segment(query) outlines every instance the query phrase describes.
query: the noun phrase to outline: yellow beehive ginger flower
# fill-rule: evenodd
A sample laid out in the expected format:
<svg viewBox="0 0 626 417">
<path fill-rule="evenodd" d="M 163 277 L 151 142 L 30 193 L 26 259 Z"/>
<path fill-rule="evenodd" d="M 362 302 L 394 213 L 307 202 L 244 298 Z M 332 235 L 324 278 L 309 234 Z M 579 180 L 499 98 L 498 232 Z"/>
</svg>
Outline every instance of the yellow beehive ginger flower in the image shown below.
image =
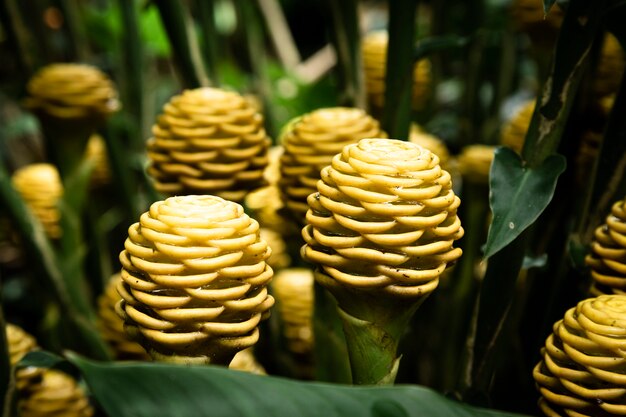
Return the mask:
<svg viewBox="0 0 626 417">
<path fill-rule="evenodd" d="M 615 36 L 606 32 L 602 45 L 594 75 L 592 86 L 593 92 L 598 96 L 602 97 L 613 94 L 618 90 L 626 64 L 624 52 L 619 42 Z"/>
<path fill-rule="evenodd" d="M 29 95 L 25 102 L 26 106 L 39 114 L 44 114 L 55 118 L 62 119 L 105 118 L 120 108 L 116 88 L 108 76 L 97 68 L 86 64 L 61 63 L 48 65 L 39 70 L 27 84 L 27 91 Z"/>
<path fill-rule="evenodd" d="M 272 229 L 261 227 L 260 230 L 260 235 L 263 240 L 267 242 L 269 247 L 272 248 L 272 253 L 267 262 L 274 271 L 288 267 L 291 263 L 291 259 L 287 251 L 287 247 L 285 241 L 281 235 Z"/>
<path fill-rule="evenodd" d="M 85 154 L 86 159 L 93 161 L 94 166 L 91 175 L 91 185 L 95 187 L 107 184 L 111 182 L 111 173 L 106 146 L 103 138 L 97 134 L 93 134 L 89 139 Z"/>
<path fill-rule="evenodd" d="M 517 108 L 510 120 L 504 124 L 501 131 L 500 140 L 501 144 L 510 148 L 519 154 L 521 154 L 531 120 L 536 104 L 535 100 L 528 100 Z"/>
<path fill-rule="evenodd" d="M 446 145 L 442 140 L 437 137 L 422 130 L 420 126 L 414 123 L 411 126 L 409 136 L 409 141 L 429 150 L 439 158 L 441 166 L 445 168 L 449 162 L 450 154 Z"/>
<path fill-rule="evenodd" d="M 62 231 L 59 223 L 60 219 L 60 213 L 58 209 L 58 203 L 63 195 L 63 187 L 59 173 L 55 166 L 47 163 L 38 163 L 25 166 L 15 171 L 12 177 L 12 182 L 15 189 L 20 194 L 31 211 L 40 221 L 47 235 L 52 239 L 57 239 L 61 237 Z"/>
<path fill-rule="evenodd" d="M 18 391 L 18 407 L 20 417 L 29 417 L 52 416 L 60 415 L 70 417 L 90 417 L 94 412 L 84 392 L 71 377 L 59 371 L 32 367 L 19 368 L 16 373 L 16 387 Z M 18 326 L 7 323 L 6 332 L 11 365 L 15 366 L 26 354 L 39 348 L 34 337 L 26 332 Z"/>
<path fill-rule="evenodd" d="M 150 357 L 143 347 L 135 341 L 131 340 L 125 331 L 123 321 L 115 311 L 116 304 L 122 299 L 116 290 L 121 281 L 121 276 L 118 272 L 111 277 L 103 293 L 98 298 L 98 327 L 103 339 L 109 344 L 117 360 L 148 360 Z"/>
<path fill-rule="evenodd" d="M 308 224 L 302 231 L 306 244 L 301 251 L 304 259 L 318 265 L 320 274 L 315 278 L 332 287 L 336 285 L 366 290 L 376 289 L 394 296 L 412 298 L 424 296 L 436 288 L 439 277 L 449 263 L 454 262 L 461 254 L 461 248 L 453 248 L 453 242 L 463 236 L 463 230 L 456 212 L 461 200 L 452 192 L 450 175 L 440 168 L 438 157 L 420 146 L 404 141 L 385 139 L 363 139 L 357 144 L 346 146 L 321 173 L 322 178 L 318 183 L 318 192 L 309 196 Z"/>
<path fill-rule="evenodd" d="M 548 337 L 542 352 L 542 359 L 534 369 L 533 375 L 541 395 L 539 406 L 546 416 L 552 417 L 563 416 L 608 416 L 626 414 L 626 358 L 624 352 L 626 344 L 626 295 L 602 295 L 579 302 L 577 306 L 568 310 L 563 319 L 555 323 L 552 334 Z"/>
<path fill-rule="evenodd" d="M 472 183 L 487 184 L 489 180 L 489 173 L 494 157 L 495 147 L 487 145 L 470 145 L 463 148 L 460 154 L 457 158 L 458 168 L 464 180 Z"/>
<path fill-rule="evenodd" d="M 610 214 L 606 218 L 606 223 L 596 228 L 594 234 L 594 239 L 591 246 L 591 253 L 586 256 L 585 261 L 591 270 L 592 284 L 591 291 L 593 295 L 614 293 L 626 295 L 626 198 L 613 204 Z"/>
<path fill-rule="evenodd" d="M 271 253 L 267 243 L 260 238 L 258 222 L 246 215 L 239 204 L 208 195 L 189 195 L 170 198 L 154 203 L 129 230 L 124 250 L 120 254 L 122 283 L 117 288 L 123 300 L 115 308 L 125 321 L 125 330 L 146 349 L 153 358 L 158 360 L 191 363 L 214 363 L 227 365 L 237 352 L 255 344 L 259 336 L 258 323 L 267 316 L 274 300 L 268 293 L 267 286 L 274 273 L 266 262 Z"/>
<path fill-rule="evenodd" d="M 277 305 L 283 325 L 283 331 L 289 350 L 295 354 L 304 355 L 311 353 L 313 344 L 312 315 L 313 315 L 314 283 L 313 271 L 305 268 L 289 268 L 278 272 L 272 282 L 271 289 L 277 301 Z"/>
<path fill-rule="evenodd" d="M 366 88 L 369 103 L 373 110 L 379 111 L 384 106 L 386 64 L 388 40 L 388 34 L 386 30 L 374 31 L 365 35 L 362 41 L 362 49 Z M 415 64 L 413 72 L 412 99 L 412 108 L 415 110 L 421 110 L 425 105 L 429 97 L 431 85 L 431 65 L 429 60 L 424 59 L 419 61 Z"/>
<path fill-rule="evenodd" d="M 26 396 L 18 402 L 18 409 L 20 417 L 34 417 L 53 416 L 76 417 L 90 417 L 94 414 L 94 410 L 90 404 L 88 399 L 83 390 L 72 377 L 60 371 L 52 369 L 47 369 L 42 375 L 41 381 L 26 388 L 23 393 Z"/>
<path fill-rule="evenodd" d="M 147 146 L 150 163 L 148 172 L 153 179 L 155 188 L 166 195 L 195 194 L 207 194 L 216 195 L 232 201 L 243 201 L 246 194 L 264 184 L 263 172 L 268 163 L 267 151 L 271 142 L 263 126 L 263 117 L 246 99 L 236 92 L 213 88 L 200 88 L 186 91 L 174 97 L 165 105 L 152 130 L 153 137 L 148 140 Z"/>
<path fill-rule="evenodd" d="M 307 200 L 308 195 L 316 191 L 316 184 L 320 177 L 320 170 L 331 163 L 333 156 L 340 152 L 345 145 L 352 144 L 364 138 L 386 136 L 380 129 L 379 123 L 361 109 L 337 107 L 319 109 L 303 116 L 294 122 L 290 123 L 289 127 L 282 136 L 282 142 L 284 149 L 280 162 L 281 177 L 279 183 L 286 206 L 296 222 L 303 224 L 305 215 L 308 209 Z"/>
</svg>

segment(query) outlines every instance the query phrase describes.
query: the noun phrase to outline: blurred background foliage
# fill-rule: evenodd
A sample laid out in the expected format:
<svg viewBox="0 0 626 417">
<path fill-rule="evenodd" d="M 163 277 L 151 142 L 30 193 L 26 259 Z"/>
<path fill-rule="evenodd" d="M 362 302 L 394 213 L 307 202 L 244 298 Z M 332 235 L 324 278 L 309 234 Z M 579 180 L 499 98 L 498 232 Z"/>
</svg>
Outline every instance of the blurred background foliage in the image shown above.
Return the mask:
<svg viewBox="0 0 626 417">
<path fill-rule="evenodd" d="M 266 127 L 275 144 L 280 146 L 280 132 L 292 118 L 321 107 L 366 106 L 360 47 L 362 34 L 388 27 L 390 39 L 386 100 L 394 105 L 371 110 L 391 136 L 406 140 L 411 122 L 439 138 L 448 147 L 455 190 L 463 199 L 459 215 L 467 234 L 460 243 L 465 256 L 441 278 L 440 287 L 423 305 L 400 346 L 403 358 L 396 382 L 421 385 L 470 404 L 537 415 L 532 369 L 554 321 L 588 293 L 589 275 L 583 261 L 594 228 L 601 223 L 612 202 L 625 195 L 623 96 L 623 43 L 626 5 L 618 1 L 583 1 L 497 0 L 445 1 L 189 0 L 176 2 L 165 0 L 1 0 L 0 5 L 0 271 L 4 318 L 28 330 L 46 350 L 59 353 L 68 348 L 95 360 L 112 357 L 95 329 L 96 300 L 119 265 L 117 259 L 129 226 L 159 197 L 146 175 L 145 141 L 162 106 L 181 89 L 212 85 L 233 89 L 256 100 L 266 117 Z M 95 65 L 107 73 L 118 85 L 122 107 L 99 132 L 104 137 L 113 180 L 88 192 L 84 207 L 67 200 L 66 224 L 82 224 L 71 247 L 49 241 L 10 184 L 10 175 L 22 166 L 47 160 L 38 120 L 22 106 L 26 83 L 36 70 L 52 62 L 81 62 Z M 342 352 L 342 345 L 325 314 L 323 290 L 317 289 L 316 329 L 318 368 L 314 374 L 289 354 L 280 335 L 281 319 L 276 313 L 263 330 L 256 356 L 271 375 L 345 383 L 337 358 L 322 350 Z M 407 74 L 418 59 L 428 58 L 431 62 L 429 95 L 421 108 L 411 110 Z M 293 266 L 309 267 L 299 259 L 300 238 L 291 236 L 286 242 Z M 585 31 L 578 31 L 563 13 L 571 7 L 590 21 Z M 507 135 L 521 136 L 514 150 L 500 149 L 494 154 L 494 146 L 507 143 Z M 514 121 L 521 108 L 539 99 L 542 106 L 526 111 L 525 119 Z M 612 31 L 614 50 L 607 52 L 605 37 Z M 522 230 L 500 230 L 520 221 Z M 523 204 L 530 200 L 539 202 L 532 210 Z M 519 180 L 505 178 L 513 171 Z"/>
</svg>

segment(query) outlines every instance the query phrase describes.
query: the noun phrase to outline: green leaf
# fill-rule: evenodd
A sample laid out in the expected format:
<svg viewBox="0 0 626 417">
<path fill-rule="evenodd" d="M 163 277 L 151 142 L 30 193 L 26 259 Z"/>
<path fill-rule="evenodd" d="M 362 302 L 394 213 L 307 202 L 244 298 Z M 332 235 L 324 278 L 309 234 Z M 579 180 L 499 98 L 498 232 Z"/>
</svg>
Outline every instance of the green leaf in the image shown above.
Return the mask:
<svg viewBox="0 0 626 417">
<path fill-rule="evenodd" d="M 36 350 L 28 353 L 18 362 L 17 367 L 20 368 L 32 367 L 43 368 L 53 368 L 67 362 L 65 359 L 53 353 L 41 350 Z"/>
<path fill-rule="evenodd" d="M 269 376 L 260 376 L 213 366 L 191 367 L 151 363 L 99 363 L 71 354 L 68 359 L 80 369 L 93 395 L 109 416 L 124 417 L 218 416 L 223 417 L 238 416 L 322 416 L 329 417 L 353 415 L 357 416 L 458 417 L 498 416 L 506 417 L 512 414 L 471 407 L 451 400 L 429 389 L 416 386 L 400 386 L 391 388 L 361 387 L 305 382 Z"/>
<path fill-rule="evenodd" d="M 485 258 L 489 257 L 503 248 L 511 242 L 536 220 L 552 199 L 558 178 L 565 168 L 566 162 L 563 156 L 555 154 L 548 157 L 541 165 L 534 167 L 524 166 L 519 156 L 512 149 L 501 147 L 496 150 L 490 174 L 490 206 L 494 217 L 490 226 L 485 251 Z"/>
</svg>

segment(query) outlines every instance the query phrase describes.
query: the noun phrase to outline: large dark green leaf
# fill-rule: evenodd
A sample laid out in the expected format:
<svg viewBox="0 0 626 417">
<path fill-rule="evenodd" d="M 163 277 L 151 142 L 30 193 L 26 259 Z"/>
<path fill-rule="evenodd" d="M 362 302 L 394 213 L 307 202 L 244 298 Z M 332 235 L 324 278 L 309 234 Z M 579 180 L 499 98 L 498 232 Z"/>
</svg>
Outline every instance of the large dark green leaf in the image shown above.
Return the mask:
<svg viewBox="0 0 626 417">
<path fill-rule="evenodd" d="M 422 416 L 426 417 L 481 416 L 513 416 L 513 414 L 475 408 L 451 400 L 429 389 L 416 386 L 399 386 L 390 388 L 360 387 L 304 382 L 275 377 L 254 375 L 213 366 L 193 367 L 148 363 L 135 363 L 115 364 L 95 362 L 70 354 L 70 361 L 80 369 L 93 395 L 109 416 L 122 417 L 221 416 L 325 416 Z"/>
<path fill-rule="evenodd" d="M 550 155 L 541 165 L 534 167 L 524 166 L 519 156 L 509 148 L 501 147 L 496 150 L 490 174 L 491 191 L 490 196 L 490 205 L 494 217 L 490 228 L 485 250 L 485 257 L 489 257 L 506 246 L 537 219 L 552 199 L 559 175 L 564 171 L 566 165 L 565 158 L 560 155 Z"/>
</svg>

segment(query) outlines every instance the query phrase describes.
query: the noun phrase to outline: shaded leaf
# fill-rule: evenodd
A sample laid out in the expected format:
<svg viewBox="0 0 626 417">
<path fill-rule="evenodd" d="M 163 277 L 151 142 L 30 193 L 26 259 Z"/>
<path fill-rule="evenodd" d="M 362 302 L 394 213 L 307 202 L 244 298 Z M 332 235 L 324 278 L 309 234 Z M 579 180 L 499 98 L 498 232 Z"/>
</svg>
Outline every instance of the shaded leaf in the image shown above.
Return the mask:
<svg viewBox="0 0 626 417">
<path fill-rule="evenodd" d="M 547 15 L 552 7 L 556 2 L 556 0 L 543 0 L 544 14 Z"/>
<path fill-rule="evenodd" d="M 536 220 L 552 199 L 559 175 L 564 171 L 566 164 L 565 158 L 560 155 L 551 155 L 540 165 L 536 167 L 524 166 L 519 156 L 512 149 L 501 147 L 496 150 L 490 173 L 490 206 L 494 217 L 489 229 L 489 233 L 485 249 L 485 258 L 489 257 L 503 248 L 511 242 Z"/>
<path fill-rule="evenodd" d="M 327 417 L 352 415 L 363 416 L 422 416 L 426 417 L 451 416 L 514 416 L 514 414 L 470 407 L 446 398 L 432 390 L 416 386 L 401 386 L 390 388 L 360 387 L 304 382 L 268 376 L 260 376 L 212 366 L 191 367 L 150 363 L 105 364 L 88 360 L 71 354 L 69 360 L 79 367 L 93 395 L 108 415 L 117 417 L 204 416 L 323 416 Z"/>
<path fill-rule="evenodd" d="M 426 57 L 431 54 L 451 49 L 461 48 L 466 46 L 470 43 L 470 38 L 456 35 L 447 35 L 445 36 L 435 36 L 422 39 L 417 43 L 413 53 L 413 60 L 418 61 Z"/>
</svg>

